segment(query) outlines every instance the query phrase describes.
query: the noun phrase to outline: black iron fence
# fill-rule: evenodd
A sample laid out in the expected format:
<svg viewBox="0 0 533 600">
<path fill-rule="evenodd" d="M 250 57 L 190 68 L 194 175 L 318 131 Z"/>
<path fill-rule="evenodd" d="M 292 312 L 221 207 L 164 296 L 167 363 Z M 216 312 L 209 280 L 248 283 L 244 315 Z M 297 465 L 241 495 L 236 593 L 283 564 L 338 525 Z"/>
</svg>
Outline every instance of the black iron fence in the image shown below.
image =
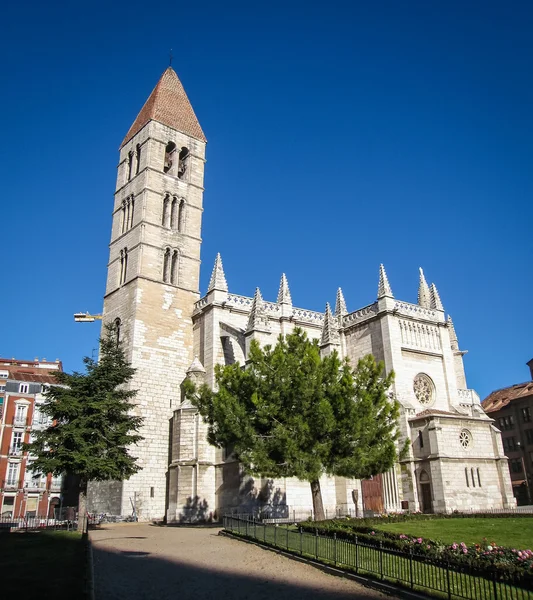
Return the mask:
<svg viewBox="0 0 533 600">
<path fill-rule="evenodd" d="M 64 518 L 50 518 L 35 516 L 13 517 L 4 515 L 0 517 L 0 532 L 40 530 L 44 529 L 59 530 L 75 530 L 77 527 L 77 519 L 75 515 L 70 519 Z"/>
<path fill-rule="evenodd" d="M 224 530 L 243 537 L 327 564 L 334 565 L 357 574 L 368 575 L 372 577 L 415 590 L 442 597 L 472 600 L 533 600 L 533 588 L 517 574 L 502 572 L 495 568 L 491 574 L 469 566 L 459 568 L 446 562 L 427 558 L 412 551 L 407 553 L 366 544 L 356 541 L 350 541 L 308 533 L 295 527 L 277 525 L 233 515 L 227 515 L 223 517 Z"/>
</svg>

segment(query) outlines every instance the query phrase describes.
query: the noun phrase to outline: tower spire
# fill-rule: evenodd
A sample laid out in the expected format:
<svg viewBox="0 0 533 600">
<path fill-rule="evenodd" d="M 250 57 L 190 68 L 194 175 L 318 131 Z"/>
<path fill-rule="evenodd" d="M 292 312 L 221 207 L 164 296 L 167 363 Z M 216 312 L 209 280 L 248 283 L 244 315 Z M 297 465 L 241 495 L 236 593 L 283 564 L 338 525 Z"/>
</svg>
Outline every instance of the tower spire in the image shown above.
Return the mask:
<svg viewBox="0 0 533 600">
<path fill-rule="evenodd" d="M 426 308 L 430 308 L 430 290 L 424 275 L 423 269 L 420 267 L 419 269 L 420 275 L 418 293 L 418 304 L 422 307 Z"/>
<path fill-rule="evenodd" d="M 181 82 L 173 69 L 170 65 L 164 72 L 127 133 L 121 145 L 121 148 L 150 121 L 153 120 L 205 143 L 206 139 Z"/>
<path fill-rule="evenodd" d="M 325 315 L 321 335 L 320 347 L 331 345 L 339 345 L 339 335 L 335 320 L 332 314 L 331 309 L 329 303 L 326 303 Z"/>
<path fill-rule="evenodd" d="M 339 287 L 337 291 L 336 301 L 335 308 L 335 316 L 338 317 L 344 316 L 348 312 L 347 307 L 343 293 L 341 288 Z"/>
<path fill-rule="evenodd" d="M 433 282 L 430 287 L 430 307 L 434 309 L 442 311 L 444 310 L 442 302 L 436 286 Z"/>
<path fill-rule="evenodd" d="M 292 305 L 292 300 L 286 276 L 284 272 L 281 277 L 281 279 L 277 299 L 277 304 L 287 304 Z"/>
<path fill-rule="evenodd" d="M 220 253 L 217 253 L 208 288 L 208 293 L 214 290 L 218 290 L 228 292 L 228 287 L 224 272 L 223 267 L 222 261 Z"/>
<path fill-rule="evenodd" d="M 384 266 L 383 264 L 380 264 L 380 269 L 378 289 L 378 300 L 386 296 L 393 297 L 393 295 Z"/>
</svg>

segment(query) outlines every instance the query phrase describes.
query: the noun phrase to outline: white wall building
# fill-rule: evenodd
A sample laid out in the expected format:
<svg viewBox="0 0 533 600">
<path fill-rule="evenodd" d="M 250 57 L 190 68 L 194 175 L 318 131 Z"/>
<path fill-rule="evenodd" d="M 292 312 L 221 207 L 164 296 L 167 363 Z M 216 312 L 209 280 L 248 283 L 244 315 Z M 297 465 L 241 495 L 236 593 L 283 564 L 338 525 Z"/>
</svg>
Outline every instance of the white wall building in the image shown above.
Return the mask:
<svg viewBox="0 0 533 600">
<path fill-rule="evenodd" d="M 129 514 L 134 500 L 140 518 L 177 520 L 209 517 L 230 509 L 250 510 L 264 504 L 288 505 L 302 511 L 312 506 L 309 484 L 295 480 L 256 480 L 245 474 L 236 460 L 206 443 L 206 426 L 194 408 L 181 400 L 180 385 L 186 376 L 214 385 L 214 365 L 245 361 L 251 339 L 270 344 L 297 326 L 305 329 L 310 337 L 319 339 L 324 353 L 335 349 L 354 363 L 369 352 L 396 373 L 394 391 L 401 404 L 401 433 L 411 441 L 409 454 L 388 473 L 365 482 L 325 477 L 321 483 L 325 507 L 330 511 L 398 510 L 446 511 L 468 509 L 507 508 L 515 505 L 499 432 L 481 408 L 476 392 L 467 388 L 462 357 L 452 321 L 445 314 L 435 285 L 428 286 L 421 270 L 417 304 L 395 300 L 384 269 L 380 267 L 377 300 L 358 310 L 349 313 L 340 288 L 334 312 L 320 313 L 293 306 L 287 278 L 283 274 L 276 302 L 264 302 L 258 288 L 252 298 L 230 294 L 219 255 L 216 259 L 207 294 L 200 298 L 199 279 L 202 203 L 206 139 L 176 73 L 168 67 L 125 137 L 120 151 L 103 321 L 116 323 L 128 358 L 137 370 L 132 387 L 139 390 L 135 411 L 145 418 L 142 434 L 145 440 L 132 450 L 143 470 L 124 483 L 92 484 L 89 491 L 90 510 L 119 514 Z"/>
</svg>

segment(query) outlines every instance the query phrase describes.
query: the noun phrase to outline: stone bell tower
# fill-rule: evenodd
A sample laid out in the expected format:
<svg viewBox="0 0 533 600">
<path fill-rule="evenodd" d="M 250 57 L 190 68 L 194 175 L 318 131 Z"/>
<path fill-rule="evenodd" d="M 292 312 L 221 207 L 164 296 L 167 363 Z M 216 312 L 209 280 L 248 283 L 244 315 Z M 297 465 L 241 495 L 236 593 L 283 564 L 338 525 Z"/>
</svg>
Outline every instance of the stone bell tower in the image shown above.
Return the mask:
<svg viewBox="0 0 533 600">
<path fill-rule="evenodd" d="M 145 418 L 141 434 L 145 440 L 130 449 L 142 470 L 126 482 L 91 484 L 88 497 L 90 510 L 126 515 L 131 513 L 134 503 L 140 520 L 163 518 L 165 514 L 169 457 L 169 421 L 180 399 L 180 385 L 193 358 L 193 331 L 191 318 L 194 304 L 199 298 L 199 278 L 202 206 L 206 139 L 182 85 L 173 69 L 169 67 L 163 74 L 129 130 L 121 145 L 112 221 L 112 229 L 106 291 L 104 300 L 103 323 L 115 323 L 127 357 L 137 371 L 130 387 L 139 390 L 135 400 L 137 414 Z"/>
</svg>

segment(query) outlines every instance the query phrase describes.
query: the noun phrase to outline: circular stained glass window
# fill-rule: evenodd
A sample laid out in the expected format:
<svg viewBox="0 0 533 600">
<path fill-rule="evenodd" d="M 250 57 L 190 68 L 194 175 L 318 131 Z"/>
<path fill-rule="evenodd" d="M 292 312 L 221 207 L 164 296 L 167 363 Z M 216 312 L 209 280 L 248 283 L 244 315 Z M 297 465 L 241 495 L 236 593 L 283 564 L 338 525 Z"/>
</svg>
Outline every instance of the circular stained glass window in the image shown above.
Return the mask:
<svg viewBox="0 0 533 600">
<path fill-rule="evenodd" d="M 430 377 L 425 374 L 421 373 L 414 378 L 413 387 L 415 396 L 419 403 L 426 406 L 429 406 L 434 403 L 435 389 L 433 382 Z"/>
<path fill-rule="evenodd" d="M 459 440 L 461 445 L 464 449 L 468 449 L 472 444 L 472 436 L 471 434 L 468 430 L 464 429 L 460 432 L 459 436 Z"/>
</svg>

